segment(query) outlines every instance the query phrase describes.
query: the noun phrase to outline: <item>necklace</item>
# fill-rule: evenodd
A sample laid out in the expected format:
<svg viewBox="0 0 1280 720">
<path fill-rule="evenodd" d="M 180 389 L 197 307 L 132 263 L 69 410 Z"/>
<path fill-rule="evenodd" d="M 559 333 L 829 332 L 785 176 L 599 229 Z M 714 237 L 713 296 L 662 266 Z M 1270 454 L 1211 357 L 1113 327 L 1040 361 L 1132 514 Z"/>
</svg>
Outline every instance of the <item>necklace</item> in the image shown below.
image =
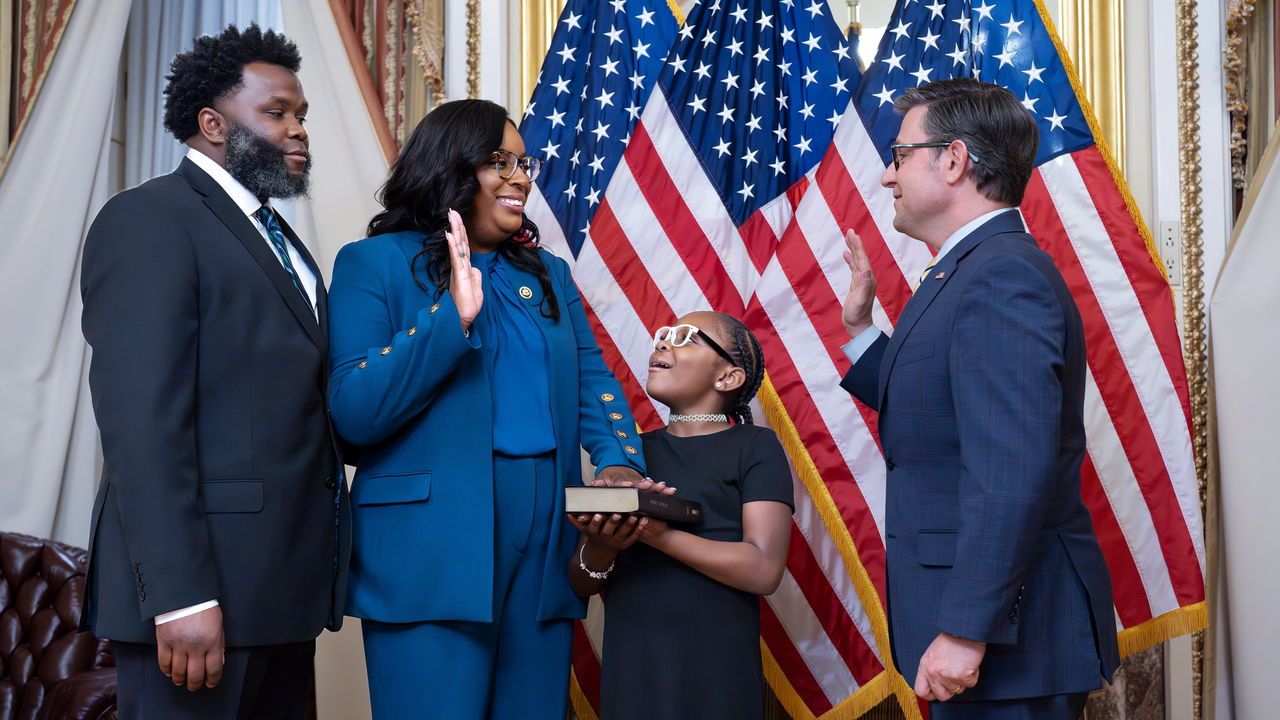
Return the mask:
<svg viewBox="0 0 1280 720">
<path fill-rule="evenodd" d="M 703 413 L 695 414 L 681 414 L 671 413 L 668 418 L 668 423 L 709 422 L 728 423 L 728 416 L 724 414 L 707 414 Z"/>
</svg>

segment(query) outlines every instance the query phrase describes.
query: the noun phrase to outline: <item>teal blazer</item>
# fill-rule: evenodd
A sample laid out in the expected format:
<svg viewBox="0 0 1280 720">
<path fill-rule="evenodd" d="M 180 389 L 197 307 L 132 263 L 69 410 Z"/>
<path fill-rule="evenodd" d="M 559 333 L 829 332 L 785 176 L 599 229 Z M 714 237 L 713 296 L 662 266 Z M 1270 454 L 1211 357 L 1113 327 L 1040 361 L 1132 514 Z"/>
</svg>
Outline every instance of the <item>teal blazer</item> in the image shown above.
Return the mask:
<svg viewBox="0 0 1280 720">
<path fill-rule="evenodd" d="M 410 270 L 412 258 L 423 248 L 421 232 L 381 234 L 346 245 L 337 256 L 329 298 L 331 359 L 330 408 L 335 428 L 355 449 L 359 466 L 353 482 L 353 547 L 346 611 L 352 616 L 384 622 L 492 621 L 494 534 L 492 385 L 475 330 L 465 338 L 450 293 L 437 297 L 420 260 L 416 269 L 427 291 L 419 286 Z M 558 323 L 541 314 L 542 291 L 534 275 L 512 269 L 510 276 L 545 339 L 557 473 L 565 486 L 581 484 L 581 446 L 596 467 L 625 466 L 646 472 L 636 426 L 616 377 L 606 368 L 566 261 L 540 250 L 562 313 Z M 578 533 L 564 518 L 562 492 L 557 495 L 551 546 L 545 562 L 538 616 L 542 620 L 584 617 L 586 604 L 568 585 L 566 571 Z"/>
</svg>

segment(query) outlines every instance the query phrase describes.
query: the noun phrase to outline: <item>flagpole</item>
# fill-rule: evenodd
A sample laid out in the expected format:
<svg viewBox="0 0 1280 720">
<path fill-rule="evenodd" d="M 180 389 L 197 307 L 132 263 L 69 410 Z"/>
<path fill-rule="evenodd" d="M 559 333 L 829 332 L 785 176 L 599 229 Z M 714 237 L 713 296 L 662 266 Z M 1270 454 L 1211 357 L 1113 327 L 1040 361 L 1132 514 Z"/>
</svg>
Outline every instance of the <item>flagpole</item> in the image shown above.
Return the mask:
<svg viewBox="0 0 1280 720">
<path fill-rule="evenodd" d="M 846 0 L 849 11 L 849 23 L 846 29 L 846 37 L 850 40 L 850 44 L 855 47 L 860 47 L 858 40 L 862 33 L 863 27 L 860 18 L 860 12 L 861 0 Z M 860 57 L 855 54 L 855 59 L 861 72 L 866 69 Z"/>
</svg>

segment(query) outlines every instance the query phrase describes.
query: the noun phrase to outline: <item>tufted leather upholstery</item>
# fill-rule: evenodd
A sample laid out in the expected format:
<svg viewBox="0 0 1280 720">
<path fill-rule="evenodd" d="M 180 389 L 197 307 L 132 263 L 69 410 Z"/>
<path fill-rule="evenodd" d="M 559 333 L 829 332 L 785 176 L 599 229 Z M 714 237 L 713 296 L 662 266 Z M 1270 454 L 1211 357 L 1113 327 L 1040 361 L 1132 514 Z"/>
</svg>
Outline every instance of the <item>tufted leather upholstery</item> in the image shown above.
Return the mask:
<svg viewBox="0 0 1280 720">
<path fill-rule="evenodd" d="M 76 631 L 84 601 L 86 551 L 68 545 L 17 534 L 0 532 L 0 720 L 110 720 L 116 717 L 116 686 L 114 662 L 108 641 Z"/>
</svg>

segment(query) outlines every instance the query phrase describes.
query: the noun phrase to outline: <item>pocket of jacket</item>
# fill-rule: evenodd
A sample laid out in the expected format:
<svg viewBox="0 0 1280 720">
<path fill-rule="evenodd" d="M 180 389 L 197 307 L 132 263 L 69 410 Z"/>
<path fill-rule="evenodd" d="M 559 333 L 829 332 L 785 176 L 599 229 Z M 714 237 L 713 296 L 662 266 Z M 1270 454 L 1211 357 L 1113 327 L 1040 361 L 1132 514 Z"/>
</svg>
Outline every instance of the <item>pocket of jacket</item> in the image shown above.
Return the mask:
<svg viewBox="0 0 1280 720">
<path fill-rule="evenodd" d="M 262 511 L 264 504 L 263 481 L 256 479 L 238 479 L 234 480 L 208 480 L 199 482 L 199 500 L 202 511 L 207 514 L 230 513 L 256 513 Z"/>
<path fill-rule="evenodd" d="M 955 563 L 957 539 L 957 532 L 950 530 L 920 530 L 917 536 L 917 555 L 920 565 L 928 567 L 952 567 Z"/>
<path fill-rule="evenodd" d="M 909 342 L 905 344 L 899 351 L 895 360 L 895 366 L 900 366 L 909 364 L 927 359 L 934 355 L 934 341 L 931 339 L 924 339 L 913 343 Z"/>
<path fill-rule="evenodd" d="M 370 475 L 357 478 L 353 491 L 353 498 L 356 505 L 369 506 L 423 502 L 430 498 L 431 482 L 431 471 Z"/>
</svg>

